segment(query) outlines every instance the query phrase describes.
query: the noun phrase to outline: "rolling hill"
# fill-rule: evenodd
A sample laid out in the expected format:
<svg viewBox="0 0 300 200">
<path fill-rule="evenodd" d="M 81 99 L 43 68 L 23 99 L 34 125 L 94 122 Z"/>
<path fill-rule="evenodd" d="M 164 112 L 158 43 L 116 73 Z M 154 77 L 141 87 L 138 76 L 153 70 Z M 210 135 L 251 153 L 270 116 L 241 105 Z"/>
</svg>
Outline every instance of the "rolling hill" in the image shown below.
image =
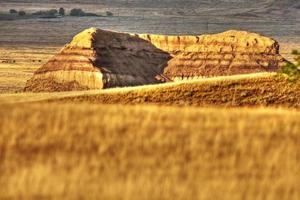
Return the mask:
<svg viewBox="0 0 300 200">
<path fill-rule="evenodd" d="M 0 103 L 4 104 L 17 102 L 21 103 L 32 102 L 42 102 L 75 103 L 82 102 L 100 104 L 149 104 L 168 105 L 185 106 L 189 105 L 194 106 L 207 106 L 230 107 L 258 107 L 262 106 L 275 107 L 279 107 L 300 108 L 300 102 L 299 81 L 293 82 L 283 75 L 279 75 L 275 73 L 260 73 L 256 74 L 239 75 L 224 77 L 209 78 L 201 80 L 187 80 L 178 82 L 134 87 L 108 89 L 104 90 L 79 91 L 67 92 L 33 93 L 7 94 L 0 94 Z"/>
</svg>

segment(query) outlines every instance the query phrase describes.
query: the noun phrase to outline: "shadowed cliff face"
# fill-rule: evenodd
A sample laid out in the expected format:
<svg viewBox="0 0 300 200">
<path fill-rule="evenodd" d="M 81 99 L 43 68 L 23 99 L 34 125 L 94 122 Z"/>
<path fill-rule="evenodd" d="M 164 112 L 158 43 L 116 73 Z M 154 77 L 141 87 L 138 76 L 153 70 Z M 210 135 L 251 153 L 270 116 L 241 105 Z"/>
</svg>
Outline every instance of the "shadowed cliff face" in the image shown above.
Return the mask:
<svg viewBox="0 0 300 200">
<path fill-rule="evenodd" d="M 149 84 L 157 83 L 168 80 L 163 75 L 164 69 L 167 65 L 167 62 L 172 58 L 169 53 L 156 47 L 149 41 L 142 39 L 135 35 L 98 30 L 95 30 L 93 42 L 92 46 L 95 50 L 95 54 L 94 63 L 97 68 L 99 68 L 104 77 L 103 76 L 104 87 L 112 87 Z"/>
<path fill-rule="evenodd" d="M 219 34 L 212 35 L 192 36 L 172 36 L 141 34 L 137 34 L 119 33 L 92 28 L 86 30 L 74 37 L 72 41 L 63 48 L 59 54 L 54 57 L 47 63 L 34 73 L 33 78 L 28 81 L 25 90 L 28 91 L 52 91 L 63 90 L 96 89 L 127 86 L 151 84 L 186 79 L 193 79 L 207 77 L 249 73 L 271 71 L 277 71 L 284 62 L 284 60 L 279 54 L 279 45 L 275 40 L 252 33 L 240 31 L 230 31 Z"/>
</svg>

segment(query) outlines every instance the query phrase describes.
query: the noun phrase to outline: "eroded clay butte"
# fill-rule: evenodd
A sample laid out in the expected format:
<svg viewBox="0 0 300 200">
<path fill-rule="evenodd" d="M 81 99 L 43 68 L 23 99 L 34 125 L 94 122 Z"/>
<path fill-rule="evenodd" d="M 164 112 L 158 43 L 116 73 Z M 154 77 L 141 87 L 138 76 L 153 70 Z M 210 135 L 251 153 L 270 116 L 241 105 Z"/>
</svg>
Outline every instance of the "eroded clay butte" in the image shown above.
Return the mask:
<svg viewBox="0 0 300 200">
<path fill-rule="evenodd" d="M 243 31 L 228 31 L 223 33 L 211 35 L 191 36 L 174 36 L 122 33 L 92 28 L 84 31 L 75 36 L 71 42 L 63 47 L 61 51 L 35 72 L 33 77 L 26 84 L 25 90 L 37 92 L 42 91 L 54 91 L 96 89 L 150 84 L 187 79 L 194 79 L 206 77 L 274 71 L 276 71 L 285 63 L 285 59 L 279 54 L 279 44 L 273 39 L 256 34 Z"/>
</svg>

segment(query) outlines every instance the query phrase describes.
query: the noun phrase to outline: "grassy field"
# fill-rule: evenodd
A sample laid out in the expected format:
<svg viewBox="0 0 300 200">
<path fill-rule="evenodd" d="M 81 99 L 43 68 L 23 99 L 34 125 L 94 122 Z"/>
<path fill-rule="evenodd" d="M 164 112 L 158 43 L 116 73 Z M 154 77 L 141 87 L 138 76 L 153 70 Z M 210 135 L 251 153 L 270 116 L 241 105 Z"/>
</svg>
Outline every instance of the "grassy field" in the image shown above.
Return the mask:
<svg viewBox="0 0 300 200">
<path fill-rule="evenodd" d="M 32 76 L 34 71 L 36 70 L 48 60 L 57 52 L 59 51 L 60 47 L 54 47 L 50 46 L 46 48 L 38 46 L 29 46 L 25 47 L 13 46 L 6 46 L 4 45 L 0 47 L 0 93 L 13 93 L 22 92 L 26 82 Z"/>
<path fill-rule="evenodd" d="M 299 149 L 300 141 L 300 111 L 269 109 L 238 109 L 184 108 L 153 106 L 140 106 L 73 104 L 31 103 L 26 104 L 1 105 L 0 136 L 0 199 L 206 199 L 244 199 L 295 200 L 299 199 L 300 155 Z"/>
</svg>

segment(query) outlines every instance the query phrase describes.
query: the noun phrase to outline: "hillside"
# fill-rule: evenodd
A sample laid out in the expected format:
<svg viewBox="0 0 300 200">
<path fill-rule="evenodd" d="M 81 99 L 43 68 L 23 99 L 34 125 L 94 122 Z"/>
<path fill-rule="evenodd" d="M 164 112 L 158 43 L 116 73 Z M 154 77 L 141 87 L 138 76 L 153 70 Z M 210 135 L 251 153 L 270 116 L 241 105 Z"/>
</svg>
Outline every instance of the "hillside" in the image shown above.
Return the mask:
<svg viewBox="0 0 300 200">
<path fill-rule="evenodd" d="M 99 90 L 64 92 L 38 93 L 0 94 L 0 104 L 12 103 L 37 102 L 62 102 L 71 103 L 86 102 L 98 104 L 146 104 L 173 105 L 182 106 L 187 105 L 200 106 L 245 107 L 260 106 L 281 107 L 300 108 L 300 94 L 299 90 L 300 82 L 292 82 L 283 76 L 279 76 L 274 73 L 258 73 L 260 74 L 241 75 L 211 78 L 200 80 L 187 80 L 174 83 L 167 83 L 155 85 Z"/>
<path fill-rule="evenodd" d="M 175 83 L 170 83 L 158 85 L 135 87 L 119 89 L 111 89 L 100 91 L 96 91 L 88 94 L 59 97 L 47 101 L 56 102 L 82 102 L 114 104 L 146 104 L 173 105 L 214 106 L 224 106 L 228 107 L 245 106 L 263 106 L 300 108 L 300 94 L 299 90 L 300 84 L 299 82 L 294 83 L 281 76 L 275 74 L 261 73 L 262 74 L 241 75 L 226 77 L 211 78 L 202 80 L 186 81 Z"/>
</svg>

